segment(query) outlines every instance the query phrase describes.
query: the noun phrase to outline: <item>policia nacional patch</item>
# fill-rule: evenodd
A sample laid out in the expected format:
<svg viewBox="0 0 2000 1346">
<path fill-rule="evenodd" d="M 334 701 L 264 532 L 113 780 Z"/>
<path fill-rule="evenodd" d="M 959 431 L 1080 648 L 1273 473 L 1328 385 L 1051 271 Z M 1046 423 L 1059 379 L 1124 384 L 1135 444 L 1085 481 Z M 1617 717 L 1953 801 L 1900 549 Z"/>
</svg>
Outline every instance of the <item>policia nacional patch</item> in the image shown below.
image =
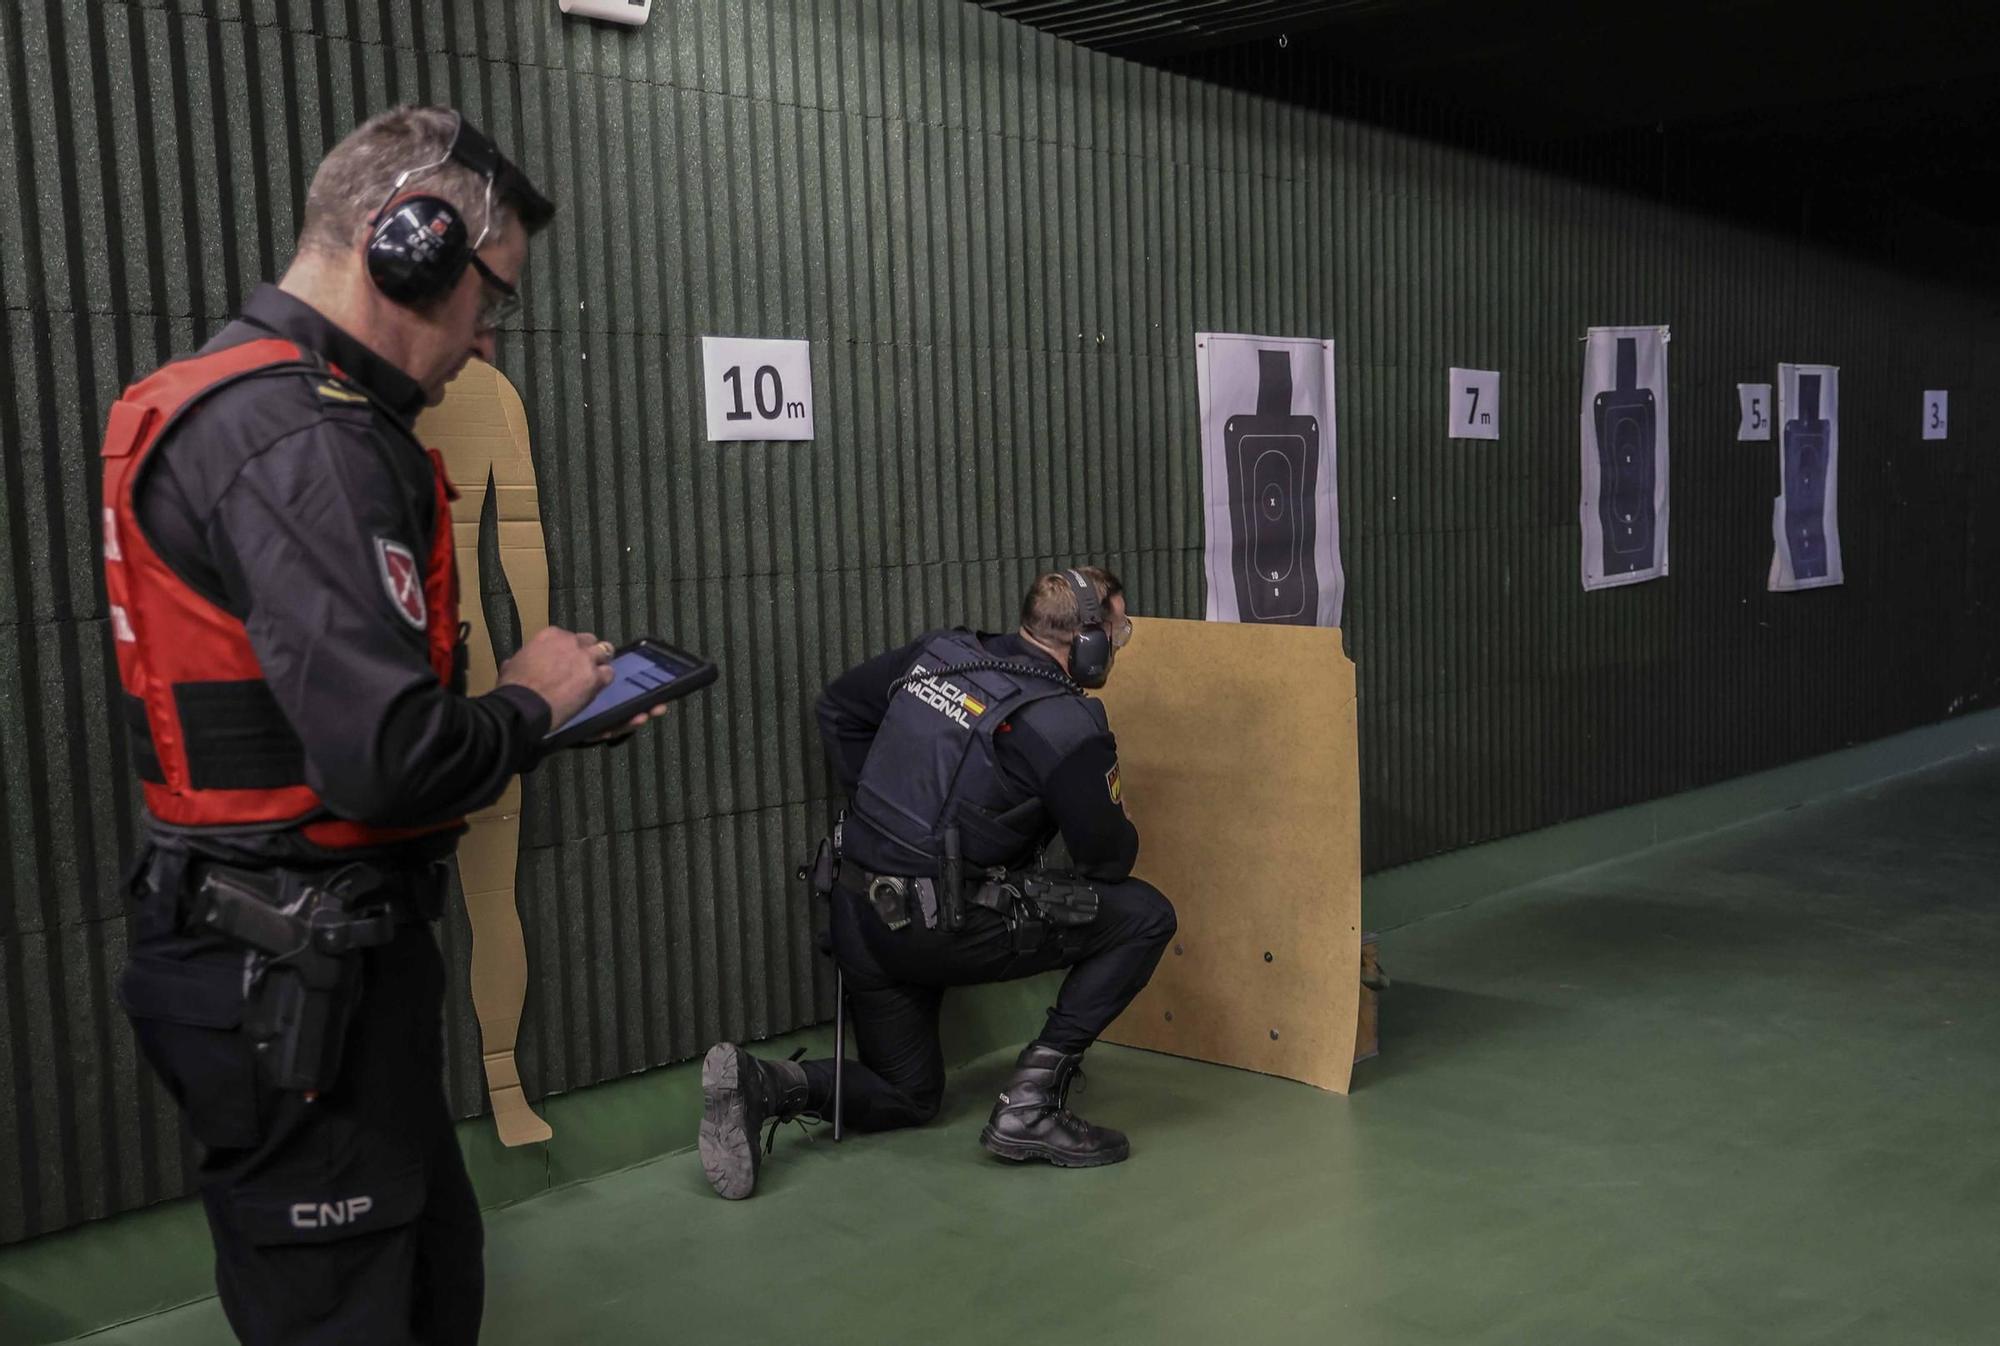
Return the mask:
<svg viewBox="0 0 2000 1346">
<path fill-rule="evenodd" d="M 1113 804 L 1122 804 L 1122 786 L 1119 765 L 1115 764 L 1105 773 L 1108 795 Z"/>
</svg>

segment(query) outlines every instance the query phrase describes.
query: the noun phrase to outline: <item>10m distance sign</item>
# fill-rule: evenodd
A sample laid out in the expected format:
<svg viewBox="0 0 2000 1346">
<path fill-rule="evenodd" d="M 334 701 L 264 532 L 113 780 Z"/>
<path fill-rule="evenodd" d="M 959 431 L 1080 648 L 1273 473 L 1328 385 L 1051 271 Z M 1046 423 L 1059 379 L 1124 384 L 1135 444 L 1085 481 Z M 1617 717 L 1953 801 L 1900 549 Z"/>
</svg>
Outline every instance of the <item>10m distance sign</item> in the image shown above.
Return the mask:
<svg viewBox="0 0 2000 1346">
<path fill-rule="evenodd" d="M 809 440 L 814 438 L 814 415 L 809 341 L 801 340 L 743 338 L 706 336 L 702 337 L 707 438 L 712 441 L 769 440 Z"/>
</svg>

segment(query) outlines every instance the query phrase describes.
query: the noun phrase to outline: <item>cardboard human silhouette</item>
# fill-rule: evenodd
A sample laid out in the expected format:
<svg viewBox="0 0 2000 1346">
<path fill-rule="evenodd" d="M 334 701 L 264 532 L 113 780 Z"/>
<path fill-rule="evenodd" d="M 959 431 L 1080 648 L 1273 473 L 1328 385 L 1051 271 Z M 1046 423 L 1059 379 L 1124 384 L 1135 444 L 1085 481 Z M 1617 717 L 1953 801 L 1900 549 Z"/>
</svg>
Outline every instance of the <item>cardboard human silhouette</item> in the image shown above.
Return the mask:
<svg viewBox="0 0 2000 1346">
<path fill-rule="evenodd" d="M 443 402 L 423 415 L 415 429 L 422 442 L 441 451 L 450 477 L 463 496 L 453 519 L 463 621 L 468 624 L 468 691 L 477 696 L 497 682 L 498 660 L 483 609 L 478 541 L 483 501 L 490 484 L 496 499 L 501 567 L 526 635 L 548 625 L 549 571 L 525 409 L 516 388 L 492 366 L 473 360 L 449 386 Z M 517 1146 L 550 1140 L 553 1131 L 527 1102 L 514 1057 L 527 985 L 526 949 L 516 901 L 522 789 L 517 777 L 495 803 L 473 815 L 458 851 L 459 871 L 472 932 L 471 991 L 481 1035 L 483 1066 L 496 1127 L 503 1145 Z"/>
</svg>

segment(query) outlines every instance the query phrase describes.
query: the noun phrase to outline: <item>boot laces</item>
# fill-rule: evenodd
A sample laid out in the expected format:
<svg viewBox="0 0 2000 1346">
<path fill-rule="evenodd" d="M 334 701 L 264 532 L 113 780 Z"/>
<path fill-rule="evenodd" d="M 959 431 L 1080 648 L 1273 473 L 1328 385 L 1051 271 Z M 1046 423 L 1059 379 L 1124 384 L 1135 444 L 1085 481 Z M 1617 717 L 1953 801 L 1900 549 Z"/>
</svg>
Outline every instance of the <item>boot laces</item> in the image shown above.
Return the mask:
<svg viewBox="0 0 2000 1346">
<path fill-rule="evenodd" d="M 815 1110 L 803 1110 L 793 1114 L 788 1118 L 775 1115 L 768 1120 L 763 1141 L 763 1150 L 767 1157 L 773 1153 L 776 1135 L 787 1122 L 798 1125 L 808 1142 L 816 1140 L 810 1125 L 827 1124 L 830 1120 Z M 788 1059 L 793 1062 L 799 1062 L 806 1054 L 806 1049 L 802 1047 L 795 1050 Z"/>
<path fill-rule="evenodd" d="M 789 1118 L 772 1117 L 767 1123 L 763 1143 L 764 1154 L 768 1157 L 774 1150 L 776 1134 L 787 1124 L 797 1125 L 809 1143 L 817 1139 L 810 1126 L 825 1123 L 829 1120 L 816 1112 L 801 1112 Z"/>
<path fill-rule="evenodd" d="M 1080 1094 L 1087 1091 L 1087 1084 L 1083 1069 L 1079 1062 L 1065 1081 L 1055 1101 L 1049 1105 L 1049 1112 L 1059 1124 L 1074 1133 L 1090 1130 L 1090 1124 L 1075 1114 L 1069 1107 L 1069 1097 L 1072 1091 Z"/>
</svg>

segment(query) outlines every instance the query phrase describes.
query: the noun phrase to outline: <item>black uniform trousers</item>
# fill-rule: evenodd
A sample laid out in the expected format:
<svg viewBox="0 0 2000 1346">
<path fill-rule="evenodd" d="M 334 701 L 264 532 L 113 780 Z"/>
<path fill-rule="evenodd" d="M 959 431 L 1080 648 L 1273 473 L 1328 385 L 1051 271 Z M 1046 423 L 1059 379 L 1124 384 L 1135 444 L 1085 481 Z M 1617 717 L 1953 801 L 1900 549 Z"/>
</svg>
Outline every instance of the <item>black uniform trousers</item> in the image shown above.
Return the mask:
<svg viewBox="0 0 2000 1346">
<path fill-rule="evenodd" d="M 314 1099 L 269 1087 L 259 1076 L 252 1046 L 241 1032 L 246 962 L 242 945 L 187 929 L 176 893 L 152 892 L 142 898 L 121 991 L 143 1053 L 179 1105 L 200 1150 L 198 1182 L 216 1252 L 216 1283 L 229 1324 L 244 1343 L 472 1343 L 478 1338 L 484 1295 L 482 1221 L 451 1123 L 442 1083 L 443 960 L 428 921 L 403 924 L 391 943 L 362 951 L 362 984 L 335 1085 Z M 416 882 L 444 884 L 442 867 L 430 867 Z"/>
<path fill-rule="evenodd" d="M 1144 881 L 1130 879 L 1117 883 L 1091 882 L 1102 898 L 1097 919 L 1082 927 L 1046 927 L 1038 949 L 1018 953 L 1013 933 L 1003 916 L 982 907 L 970 907 L 962 930 L 925 929 L 919 922 L 892 932 L 862 896 L 841 883 L 832 894 L 829 933 L 835 957 L 844 973 L 858 1058 L 844 1070 L 844 1123 L 859 1130 L 884 1130 L 926 1123 L 937 1115 L 944 1091 L 944 1067 L 938 1027 L 940 1006 L 946 988 L 1016 979 L 1066 967 L 1071 969 L 1036 1041 L 1066 1054 L 1083 1053 L 1144 987 L 1176 930 L 1174 909 L 1165 897 Z M 830 1059 L 803 1062 L 809 1084 L 808 1109 L 832 1119 L 834 1064 Z"/>
</svg>

